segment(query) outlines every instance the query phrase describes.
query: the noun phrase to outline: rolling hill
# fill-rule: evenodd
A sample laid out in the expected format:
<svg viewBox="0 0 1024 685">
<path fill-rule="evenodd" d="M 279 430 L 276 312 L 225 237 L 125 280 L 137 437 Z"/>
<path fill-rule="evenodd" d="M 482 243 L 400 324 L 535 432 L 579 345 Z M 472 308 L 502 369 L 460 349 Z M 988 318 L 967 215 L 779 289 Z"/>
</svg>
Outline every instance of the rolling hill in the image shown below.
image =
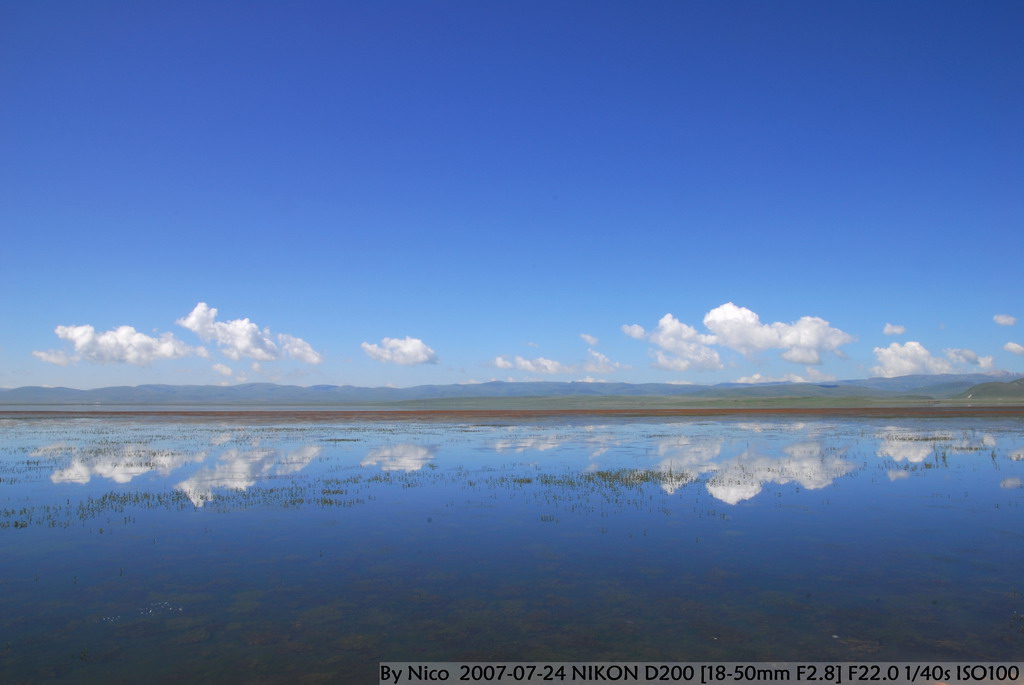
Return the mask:
<svg viewBox="0 0 1024 685">
<path fill-rule="evenodd" d="M 1020 378 L 1013 381 L 1005 382 L 989 382 L 978 384 L 955 396 L 955 399 L 966 400 L 1001 401 L 1024 401 L 1024 378 Z"/>
</svg>

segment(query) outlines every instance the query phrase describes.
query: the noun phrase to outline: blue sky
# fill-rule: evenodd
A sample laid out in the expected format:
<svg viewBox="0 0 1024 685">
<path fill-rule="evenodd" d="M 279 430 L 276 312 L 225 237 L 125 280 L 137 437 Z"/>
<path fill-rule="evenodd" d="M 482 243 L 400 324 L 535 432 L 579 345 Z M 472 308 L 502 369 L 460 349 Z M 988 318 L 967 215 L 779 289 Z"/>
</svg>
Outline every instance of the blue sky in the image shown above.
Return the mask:
<svg viewBox="0 0 1024 685">
<path fill-rule="evenodd" d="M 711 383 L 736 380 L 856 378 L 884 374 L 1024 370 L 1024 305 L 1020 261 L 1024 237 L 1024 5 L 1014 2 L 295 2 L 0 2 L 0 218 L 5 242 L 0 258 L 0 387 L 271 381 L 301 384 L 408 385 L 514 379 Z"/>
</svg>

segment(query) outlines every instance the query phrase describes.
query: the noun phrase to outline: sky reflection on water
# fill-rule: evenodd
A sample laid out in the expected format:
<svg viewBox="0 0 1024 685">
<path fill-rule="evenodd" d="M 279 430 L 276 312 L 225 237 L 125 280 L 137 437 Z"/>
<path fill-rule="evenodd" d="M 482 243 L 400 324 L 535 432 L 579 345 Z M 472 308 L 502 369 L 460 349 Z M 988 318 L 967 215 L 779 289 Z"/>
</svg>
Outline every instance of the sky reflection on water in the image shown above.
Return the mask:
<svg viewBox="0 0 1024 685">
<path fill-rule="evenodd" d="M 243 681 L 257 669 L 270 680 L 372 667 L 379 660 L 837 660 L 1016 659 L 1024 652 L 1024 585 L 1018 579 L 1024 555 L 1024 434 L 1020 420 L 1003 419 L 777 421 L 619 420 L 597 426 L 570 419 L 528 425 L 500 422 L 240 425 L 97 418 L 68 420 L 0 420 L 0 536 L 3 540 L 1 618 L 5 668 L 27 680 L 126 678 L 153 672 Z"/>
</svg>

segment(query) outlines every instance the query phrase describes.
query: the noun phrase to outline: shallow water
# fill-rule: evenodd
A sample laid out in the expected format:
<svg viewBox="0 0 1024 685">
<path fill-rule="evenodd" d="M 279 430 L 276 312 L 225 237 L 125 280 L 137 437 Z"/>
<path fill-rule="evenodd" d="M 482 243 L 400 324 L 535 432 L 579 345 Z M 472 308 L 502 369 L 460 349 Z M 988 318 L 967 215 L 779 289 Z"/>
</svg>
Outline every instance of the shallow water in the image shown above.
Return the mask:
<svg viewBox="0 0 1024 685">
<path fill-rule="evenodd" d="M 1024 423 L 1017 419 L 621 419 L 595 426 L 583 418 L 551 418 L 529 425 L 505 421 L 280 423 L 162 420 L 127 417 L 0 419 L 0 654 L 5 681 L 120 682 L 153 681 L 298 682 L 347 674 L 350 682 L 373 682 L 378 661 L 834 661 L 1019 660 L 1024 653 Z"/>
</svg>

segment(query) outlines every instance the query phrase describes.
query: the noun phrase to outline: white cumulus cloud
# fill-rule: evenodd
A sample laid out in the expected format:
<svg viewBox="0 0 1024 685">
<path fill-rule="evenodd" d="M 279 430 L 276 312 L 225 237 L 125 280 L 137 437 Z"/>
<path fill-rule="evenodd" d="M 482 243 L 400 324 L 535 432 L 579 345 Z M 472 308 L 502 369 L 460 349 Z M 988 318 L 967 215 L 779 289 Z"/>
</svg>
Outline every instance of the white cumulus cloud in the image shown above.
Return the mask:
<svg viewBox="0 0 1024 685">
<path fill-rule="evenodd" d="M 244 357 L 261 361 L 271 361 L 286 356 L 308 363 L 315 364 L 322 362 L 322 358 L 305 340 L 286 334 L 278 334 L 276 344 L 269 328 L 261 328 L 247 318 L 220 321 L 216 320 L 218 309 L 209 307 L 205 302 L 199 302 L 187 316 L 177 320 L 177 324 L 195 333 L 205 342 L 216 342 L 224 355 L 232 360 L 238 360 Z"/>
<path fill-rule="evenodd" d="M 714 345 L 729 348 L 747 355 L 769 349 L 780 349 L 782 358 L 788 361 L 809 365 L 820 365 L 822 351 L 831 351 L 842 358 L 841 346 L 854 341 L 854 337 L 832 326 L 823 318 L 806 316 L 793 323 L 763 323 L 755 312 L 730 302 L 708 311 L 703 321 L 710 334 L 701 332 L 676 318 L 670 313 L 660 318 L 657 328 L 649 332 L 637 324 L 624 325 L 620 328 L 629 337 L 648 340 L 657 347 L 651 351 L 655 359 L 654 367 L 676 370 L 687 370 L 693 368 L 720 369 L 724 366 Z"/>
<path fill-rule="evenodd" d="M 874 353 L 879 362 L 878 366 L 872 367 L 871 372 L 877 376 L 892 377 L 915 374 L 932 374 L 949 373 L 953 371 L 953 366 L 949 361 L 932 355 L 920 342 L 910 341 L 902 345 L 895 342 L 884 348 L 878 347 L 874 348 Z"/>
<path fill-rule="evenodd" d="M 212 365 L 212 369 L 218 373 L 225 376 L 230 376 L 233 374 L 233 370 L 229 367 L 221 363 L 217 363 Z"/>
<path fill-rule="evenodd" d="M 991 356 L 986 356 L 982 357 L 978 355 L 973 351 L 969 349 L 949 348 L 943 350 L 949 360 L 955 363 L 976 365 L 983 369 L 988 369 L 993 367 L 994 358 Z"/>
<path fill-rule="evenodd" d="M 806 375 L 802 376 L 794 373 L 790 373 L 779 377 L 766 376 L 759 373 L 739 378 L 734 382 L 749 384 L 780 382 L 803 383 L 811 383 L 835 381 L 836 377 L 832 375 L 824 373 L 813 367 L 806 367 Z"/>
<path fill-rule="evenodd" d="M 830 351 L 841 356 L 839 348 L 843 345 L 855 341 L 854 337 L 839 329 L 831 327 L 829 322 L 819 317 L 805 316 L 790 324 L 778 322 L 762 324 L 757 313 L 729 302 L 710 311 L 704 318 L 704 324 L 715 336 L 715 342 L 745 354 L 771 349 L 783 349 L 781 357 L 788 361 L 804 364 L 820 364 L 822 351 Z"/>
<path fill-rule="evenodd" d="M 302 362 L 313 364 L 318 364 L 323 361 L 322 356 L 311 347 L 305 340 L 286 334 L 279 334 L 278 337 L 279 342 L 285 355 Z"/>
<path fill-rule="evenodd" d="M 589 373 L 611 373 L 624 366 L 620 363 L 611 361 L 607 356 L 592 349 L 588 350 L 588 360 L 582 365 L 582 371 Z"/>
<path fill-rule="evenodd" d="M 886 323 L 883 329 L 883 335 L 900 335 L 905 334 L 906 330 L 905 326 L 888 323 Z"/>
<path fill-rule="evenodd" d="M 74 348 L 74 356 L 68 356 L 64 351 L 34 351 L 33 355 L 46 362 L 62 365 L 83 360 L 98 363 L 117 362 L 145 366 L 156 360 L 181 358 L 198 351 L 176 338 L 170 333 L 164 333 L 157 337 L 149 336 L 130 326 L 124 325 L 108 331 L 97 332 L 92 325 L 62 326 L 56 327 L 54 332 L 59 338 L 71 342 Z"/>
<path fill-rule="evenodd" d="M 550 374 L 594 373 L 601 374 L 612 373 L 621 368 L 627 368 L 622 364 L 611 360 L 605 355 L 590 348 L 587 360 L 578 364 L 569 364 L 542 357 L 530 359 L 517 355 L 511 358 L 503 356 L 496 357 L 493 362 L 496 367 L 503 369 L 515 369 L 531 373 Z"/>
<path fill-rule="evenodd" d="M 661 350 L 654 350 L 653 355 L 655 359 L 653 366 L 660 369 L 683 371 L 693 368 L 702 369 L 719 369 L 724 368 L 716 351 L 708 347 L 693 343 L 683 343 L 678 346 L 678 350 L 675 354 L 667 353 Z"/>
<path fill-rule="evenodd" d="M 622 325 L 620 330 L 629 337 L 636 339 L 643 339 L 645 335 L 645 330 L 642 326 L 635 324 L 630 325 Z"/>
<path fill-rule="evenodd" d="M 437 363 L 438 358 L 435 352 L 420 339 L 407 336 L 401 339 L 384 337 L 379 345 L 365 342 L 361 343 L 361 347 L 371 358 L 383 363 L 393 363 L 403 365 L 414 365 L 426 363 Z"/>
<path fill-rule="evenodd" d="M 676 319 L 671 313 L 667 313 L 659 320 L 657 328 L 644 336 L 660 349 L 654 350 L 655 362 L 654 366 L 665 369 L 683 371 L 691 368 L 710 369 L 719 369 L 723 367 L 719 355 L 709 344 L 714 343 L 716 338 L 698 332 L 695 328 Z M 634 326 L 642 333 L 643 329 L 638 326 Z"/>
<path fill-rule="evenodd" d="M 1006 343 L 1003 347 L 1003 349 L 1009 352 L 1020 355 L 1024 355 L 1024 346 L 1012 341 Z"/>
<path fill-rule="evenodd" d="M 64 351 L 58 350 L 51 350 L 47 351 L 33 351 L 32 355 L 45 362 L 61 366 L 65 366 L 75 360 L 67 355 Z"/>
<path fill-rule="evenodd" d="M 213 341 L 220 345 L 225 356 L 235 360 L 245 357 L 270 361 L 278 358 L 279 352 L 276 345 L 271 338 L 269 330 L 262 330 L 247 318 L 220 322 L 216 321 L 218 309 L 209 307 L 205 302 L 199 302 L 190 314 L 177 320 L 177 324 L 194 332 L 203 340 L 209 342 Z"/>
<path fill-rule="evenodd" d="M 516 355 L 512 360 L 501 356 L 495 358 L 494 363 L 498 368 L 507 369 L 515 368 L 516 369 L 533 373 L 556 374 L 576 373 L 575 367 L 553 360 L 542 357 L 529 359 Z"/>
<path fill-rule="evenodd" d="M 599 339 L 589 334 L 585 333 L 581 333 L 580 338 L 585 341 L 588 345 L 593 346 L 597 346 L 599 343 Z"/>
<path fill-rule="evenodd" d="M 1010 326 L 1014 325 L 1017 321 L 1016 317 L 1010 315 L 1004 314 L 997 314 L 993 316 L 993 320 L 999 325 Z"/>
</svg>

